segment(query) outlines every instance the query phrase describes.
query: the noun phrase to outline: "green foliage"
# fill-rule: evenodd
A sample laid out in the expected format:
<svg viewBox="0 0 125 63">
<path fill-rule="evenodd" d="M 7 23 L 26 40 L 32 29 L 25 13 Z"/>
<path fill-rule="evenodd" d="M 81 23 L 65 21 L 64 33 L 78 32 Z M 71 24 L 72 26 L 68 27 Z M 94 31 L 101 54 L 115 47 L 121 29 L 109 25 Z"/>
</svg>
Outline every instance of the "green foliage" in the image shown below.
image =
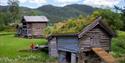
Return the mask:
<svg viewBox="0 0 125 63">
<path fill-rule="evenodd" d="M 102 16 L 104 22 L 105 20 L 107 24 L 108 25 L 114 30 L 119 30 L 123 28 L 123 21 L 121 19 L 121 15 L 118 13 L 116 13 L 110 10 L 104 9 L 106 10 L 98 10 L 94 12 L 93 13 L 93 14 L 88 17 L 84 17 L 80 16 L 77 18 L 68 19 L 68 20 L 62 22 L 56 23 L 52 26 L 50 28 L 50 26 L 45 29 L 45 33 L 46 35 L 57 34 L 61 34 L 59 33 L 63 34 L 64 32 L 64 34 L 69 33 L 75 33 L 79 32 L 85 27 L 92 22 L 93 22 L 96 17 L 101 16 Z"/>
<path fill-rule="evenodd" d="M 125 32 L 119 31 L 117 32 L 118 36 L 112 39 L 112 52 L 114 52 L 114 54 L 113 55 L 117 57 L 121 57 L 124 56 L 125 50 L 125 38 L 124 40 L 125 36 Z"/>
<path fill-rule="evenodd" d="M 32 16 L 39 15 L 43 15 L 47 16 L 47 17 L 50 21 L 49 20 L 49 24 L 54 23 L 65 20 L 71 18 L 75 18 L 79 16 L 80 15 L 85 16 L 89 15 L 95 10 L 97 9 L 95 8 L 93 8 L 89 6 L 84 5 L 80 5 L 76 4 L 70 5 L 63 7 L 57 7 L 49 5 L 47 5 L 40 7 L 36 9 L 32 9 L 25 7 L 19 7 L 18 3 L 19 4 L 18 0 L 9 0 L 8 3 L 10 5 L 6 6 L 0 6 L 0 31 L 5 29 L 4 28 L 4 27 L 7 28 L 4 26 L 7 26 L 12 23 L 20 23 L 20 21 L 22 17 L 23 16 L 27 15 L 31 16 L 34 15 Z M 2 12 L 2 16 L 1 14 Z M 2 24 L 3 23 L 5 24 Z"/>
<path fill-rule="evenodd" d="M 123 22 L 124 25 L 122 29 L 123 30 L 125 31 L 125 4 L 123 4 L 123 5 L 119 7 L 120 6 L 114 6 L 117 12 L 118 11 L 119 11 L 122 17 L 121 18 Z M 125 1 L 122 2 L 125 3 Z"/>
<path fill-rule="evenodd" d="M 48 5 L 37 8 L 37 10 L 42 11 L 40 12 L 44 13 L 44 15 L 48 17 L 51 21 L 49 22 L 54 23 L 61 21 L 72 18 L 75 18 L 79 16 L 80 15 L 85 16 L 89 15 L 95 10 L 97 9 L 89 6 L 77 4 L 71 4 L 73 5 L 68 5 L 64 7 L 57 7 L 50 5 Z"/>
<path fill-rule="evenodd" d="M 120 60 L 119 63 L 125 63 L 125 58 L 124 60 Z"/>
<path fill-rule="evenodd" d="M 7 13 L 3 12 L 0 12 L 0 31 L 3 31 L 6 25 L 8 25 L 9 21 L 9 19 Z"/>
<path fill-rule="evenodd" d="M 118 13 L 116 13 L 110 10 L 104 9 L 106 10 L 100 10 L 94 11 L 92 15 L 91 14 L 92 19 L 93 17 L 102 16 L 104 21 L 106 21 L 110 27 L 114 29 L 115 30 L 119 30 L 123 28 L 123 21 L 121 19 L 121 15 Z"/>
<path fill-rule="evenodd" d="M 8 0 L 9 9 L 9 13 L 8 11 L 9 15 L 8 13 L 11 23 L 15 23 L 16 21 L 19 17 L 19 11 L 20 11 L 19 7 L 20 9 L 19 5 L 19 1 L 17 0 Z"/>
<path fill-rule="evenodd" d="M 64 34 L 77 33 L 79 32 L 85 27 L 89 24 L 95 20 L 91 18 L 91 19 L 88 17 L 84 18 L 86 17 L 83 17 L 79 16 L 81 17 L 69 19 L 65 21 L 56 23 L 52 26 L 48 26 L 44 31 L 46 33 L 43 33 L 47 36 L 53 34 Z"/>
</svg>

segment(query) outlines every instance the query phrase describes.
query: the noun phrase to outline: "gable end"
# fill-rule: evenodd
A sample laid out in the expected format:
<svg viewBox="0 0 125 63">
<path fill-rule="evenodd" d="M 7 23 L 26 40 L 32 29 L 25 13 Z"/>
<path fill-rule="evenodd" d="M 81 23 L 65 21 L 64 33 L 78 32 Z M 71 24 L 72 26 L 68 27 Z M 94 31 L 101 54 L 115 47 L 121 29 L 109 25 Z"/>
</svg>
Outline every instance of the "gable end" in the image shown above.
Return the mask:
<svg viewBox="0 0 125 63">
<path fill-rule="evenodd" d="M 110 34 L 108 35 L 115 36 L 115 34 L 111 28 L 104 22 L 102 21 L 102 17 L 100 17 L 98 18 L 91 24 L 84 28 L 82 32 L 80 34 L 79 32 L 78 38 L 80 38 L 87 32 L 91 30 L 97 26 L 99 25 L 108 33 Z"/>
</svg>

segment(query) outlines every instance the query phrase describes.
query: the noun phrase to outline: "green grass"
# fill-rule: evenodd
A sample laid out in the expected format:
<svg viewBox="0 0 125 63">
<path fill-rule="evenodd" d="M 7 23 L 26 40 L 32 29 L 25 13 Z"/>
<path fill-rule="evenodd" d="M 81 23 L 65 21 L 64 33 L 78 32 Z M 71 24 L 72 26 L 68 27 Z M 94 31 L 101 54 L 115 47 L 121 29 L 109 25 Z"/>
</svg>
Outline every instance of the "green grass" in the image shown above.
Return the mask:
<svg viewBox="0 0 125 63">
<path fill-rule="evenodd" d="M 43 39 L 29 39 L 16 37 L 15 38 L 14 33 L 10 32 L 0 32 L 0 63 L 12 63 L 10 62 L 15 63 L 39 63 L 48 61 L 52 61 L 54 59 L 50 58 L 49 58 L 48 54 L 44 52 L 40 51 L 35 52 L 29 51 L 20 51 L 23 50 L 28 50 L 30 49 L 30 45 L 33 43 L 36 44 L 40 44 L 42 45 L 47 44 L 47 40 Z"/>
<path fill-rule="evenodd" d="M 26 51 L 20 52 L 20 50 L 30 49 L 30 46 L 32 43 L 37 44 L 47 44 L 47 40 L 43 39 L 30 39 L 15 37 L 13 32 L 0 32 L 0 63 L 47 63 L 47 62 L 49 63 L 56 60 L 54 59 L 56 58 L 50 58 L 47 53 L 46 53 L 42 51 L 34 52 L 30 51 Z M 112 50 L 111 52 L 114 57 L 119 58 L 125 58 L 125 32 L 121 31 L 118 31 L 117 34 L 118 34 L 116 38 L 115 36 L 112 40 Z M 119 60 L 120 63 L 125 63 L 125 59 L 121 59 L 123 60 Z"/>
<path fill-rule="evenodd" d="M 114 37 L 112 40 L 112 55 L 117 58 L 123 58 L 118 61 L 121 63 L 125 63 L 125 32 L 121 31 L 117 31 L 117 37 Z"/>
</svg>

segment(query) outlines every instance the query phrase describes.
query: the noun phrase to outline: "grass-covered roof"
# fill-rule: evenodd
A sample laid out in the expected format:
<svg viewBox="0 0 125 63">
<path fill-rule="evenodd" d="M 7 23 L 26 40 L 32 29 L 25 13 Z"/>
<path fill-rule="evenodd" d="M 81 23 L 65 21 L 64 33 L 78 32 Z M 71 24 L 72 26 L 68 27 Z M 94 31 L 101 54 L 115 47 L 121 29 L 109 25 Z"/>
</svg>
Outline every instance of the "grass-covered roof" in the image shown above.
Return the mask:
<svg viewBox="0 0 125 63">
<path fill-rule="evenodd" d="M 72 34 L 77 33 L 83 30 L 84 28 L 85 27 L 90 24 L 95 20 L 95 18 L 91 18 L 91 20 L 88 16 L 87 18 L 82 17 L 78 17 L 80 18 L 75 18 L 69 19 L 65 21 L 56 23 L 52 26 L 48 26 L 44 31 L 44 34 L 48 36 L 48 35 L 55 34 Z"/>
</svg>

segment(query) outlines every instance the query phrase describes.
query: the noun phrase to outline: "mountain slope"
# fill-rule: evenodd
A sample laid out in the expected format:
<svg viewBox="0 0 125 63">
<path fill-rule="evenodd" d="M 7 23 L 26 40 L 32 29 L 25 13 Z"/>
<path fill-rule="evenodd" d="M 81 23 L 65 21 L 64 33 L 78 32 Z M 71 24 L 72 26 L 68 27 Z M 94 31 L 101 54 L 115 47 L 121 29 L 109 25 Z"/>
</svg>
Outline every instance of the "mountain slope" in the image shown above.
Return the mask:
<svg viewBox="0 0 125 63">
<path fill-rule="evenodd" d="M 95 10 L 97 10 L 97 8 L 94 8 L 89 6 L 77 4 L 71 4 L 73 5 L 69 5 L 62 7 L 58 7 L 50 5 L 45 5 L 40 7 L 36 9 L 33 9 L 25 7 L 20 7 L 21 13 L 20 12 L 21 16 L 28 15 L 43 15 L 47 16 L 50 21 L 51 22 L 55 22 L 62 21 L 66 19 L 73 18 L 80 16 L 80 15 L 85 16 L 89 15 Z M 7 11 L 8 6 L 0 6 L 0 11 Z"/>
<path fill-rule="evenodd" d="M 50 5 L 43 6 L 36 9 L 46 14 L 47 17 L 51 20 L 53 21 L 51 22 L 55 22 L 60 21 L 66 19 L 77 17 L 81 15 L 84 16 L 90 15 L 94 10 L 98 10 L 95 8 L 93 8 L 89 6 L 77 4 L 71 4 L 73 5 L 68 5 L 64 7 L 57 7 Z"/>
</svg>

